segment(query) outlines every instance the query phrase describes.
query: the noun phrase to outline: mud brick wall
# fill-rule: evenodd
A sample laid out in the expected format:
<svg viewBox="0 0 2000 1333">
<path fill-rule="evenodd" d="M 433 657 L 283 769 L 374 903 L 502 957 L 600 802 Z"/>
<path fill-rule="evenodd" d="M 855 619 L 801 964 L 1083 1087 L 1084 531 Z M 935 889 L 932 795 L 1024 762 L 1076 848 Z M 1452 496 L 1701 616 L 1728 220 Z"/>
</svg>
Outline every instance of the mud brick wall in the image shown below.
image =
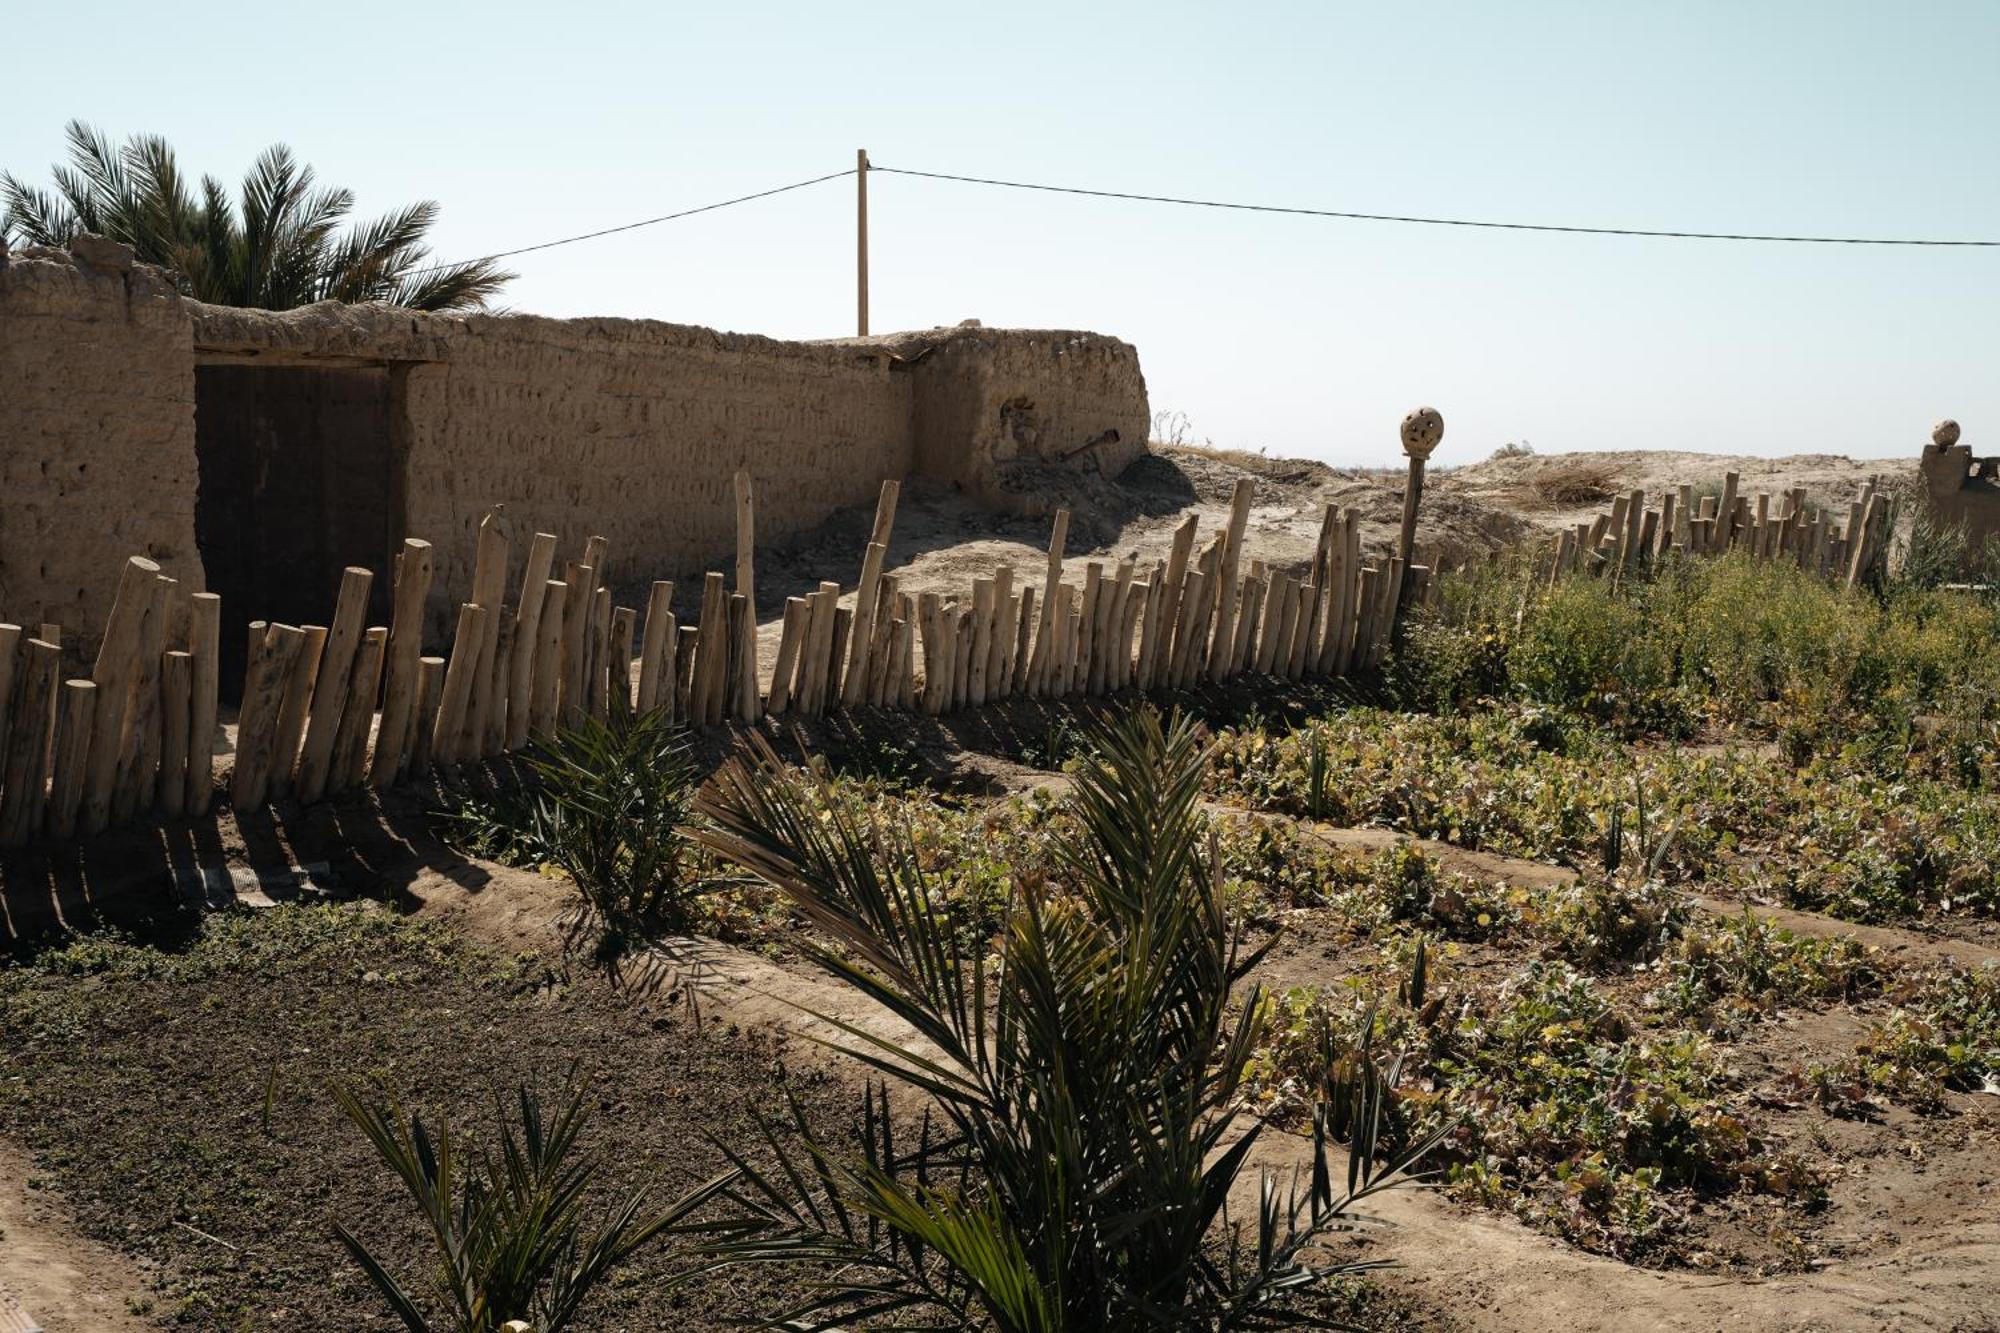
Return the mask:
<svg viewBox="0 0 2000 1333">
<path fill-rule="evenodd" d="M 70 253 L 22 251 L 0 269 L 0 456 L 9 490 L 0 501 L 0 618 L 60 620 L 67 638 L 95 644 L 123 555 L 146 552 L 179 577 L 224 592 L 226 636 L 240 636 L 242 621 L 299 611 L 258 605 L 273 595 L 203 559 L 283 568 L 325 616 L 343 559 L 387 572 L 388 549 L 363 561 L 342 534 L 416 535 L 434 543 L 433 624 L 438 630 L 469 590 L 478 523 L 493 504 L 505 505 L 518 559 L 532 531 L 557 532 L 566 560 L 594 533 L 610 539 L 610 578 L 620 586 L 726 566 L 734 551 L 733 473 L 753 474 L 760 544 L 810 529 L 841 507 L 870 504 L 884 478 L 932 478 L 1009 509 L 1047 509 L 1050 470 L 1117 471 L 1143 451 L 1149 414 L 1135 350 L 1101 334 L 957 328 L 870 338 L 793 342 L 653 321 L 438 314 L 327 303 L 279 313 L 208 306 L 181 299 L 161 272 L 133 264 L 123 247 L 86 237 Z M 341 376 L 382 387 L 380 441 L 361 412 L 314 413 Z M 251 553 L 212 540 L 240 510 L 266 535 L 298 522 L 327 529 Z M 318 551 L 317 567 L 292 569 L 297 551 Z M 321 492 L 298 495 L 317 461 Z M 275 402 L 285 383 L 301 385 L 297 402 Z"/>
<path fill-rule="evenodd" d="M 1935 520 L 1962 528 L 1968 540 L 1967 574 L 1984 570 L 1984 545 L 2000 531 L 2000 457 L 1975 457 L 1969 446 L 1958 442 L 1958 430 L 1954 424 L 1947 433 L 1943 426 L 1922 453 L 1920 467 L 1926 501 Z"/>
<path fill-rule="evenodd" d="M 910 381 L 892 374 L 887 359 L 852 347 L 793 343 L 655 322 L 478 317 L 467 320 L 446 361 L 412 367 L 408 379 L 407 529 L 438 544 L 437 582 L 451 590 L 469 586 L 477 526 L 491 503 L 502 500 L 517 533 L 557 532 L 569 557 L 593 533 L 610 539 L 611 577 L 619 584 L 686 573 L 734 551 L 734 473 L 746 468 L 754 479 L 758 538 L 767 540 L 809 529 L 841 507 L 871 502 L 883 478 L 906 476 L 911 466 Z"/>
<path fill-rule="evenodd" d="M 0 518 L 0 617 L 32 628 L 44 620 L 60 624 L 72 663 L 93 644 L 126 554 L 145 554 L 159 561 L 165 572 L 199 587 L 202 573 L 194 542 L 195 423 L 189 316 L 185 305 L 155 270 L 132 266 L 122 247 L 83 248 L 87 263 L 59 252 L 31 249 L 0 256 Z"/>
<path fill-rule="evenodd" d="M 1002 330 L 963 326 L 938 333 L 899 335 L 892 340 L 915 370 L 915 469 L 920 474 L 949 482 L 994 507 L 1032 511 L 1043 506 L 1033 498 L 1051 471 L 1093 470 L 1112 477 L 1145 452 L 1151 419 L 1136 350 L 1119 339 L 1083 332 Z"/>
</svg>

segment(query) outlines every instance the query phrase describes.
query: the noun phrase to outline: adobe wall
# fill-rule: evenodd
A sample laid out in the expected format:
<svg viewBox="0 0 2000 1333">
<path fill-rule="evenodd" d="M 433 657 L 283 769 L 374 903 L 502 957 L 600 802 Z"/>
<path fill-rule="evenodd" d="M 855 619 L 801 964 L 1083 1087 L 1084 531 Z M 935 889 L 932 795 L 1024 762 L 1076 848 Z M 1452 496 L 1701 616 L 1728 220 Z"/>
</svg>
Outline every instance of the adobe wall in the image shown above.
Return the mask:
<svg viewBox="0 0 2000 1333">
<path fill-rule="evenodd" d="M 186 305 L 155 269 L 132 265 L 123 247 L 82 248 L 95 264 L 50 251 L 0 252 L 0 616 L 31 628 L 45 621 L 60 625 L 72 662 L 93 647 L 125 557 L 140 553 L 160 561 L 164 572 L 200 587 L 202 574 L 194 539 L 195 428 L 190 316 Z"/>
<path fill-rule="evenodd" d="M 841 507 L 872 501 L 882 479 L 911 471 L 911 382 L 891 373 L 889 359 L 862 347 L 789 342 L 651 321 L 494 316 L 449 317 L 327 304 L 278 313 L 195 306 L 194 339 L 199 356 L 234 355 L 253 362 L 315 364 L 344 358 L 392 364 L 402 421 L 405 480 L 400 530 L 433 542 L 438 607 L 463 598 L 469 585 L 478 525 L 492 504 L 503 503 L 516 533 L 556 532 L 568 558 L 594 533 L 609 539 L 613 578 L 621 584 L 678 574 L 734 554 L 734 472 L 748 468 L 755 483 L 759 540 L 770 540 L 810 528 Z"/>
<path fill-rule="evenodd" d="M 990 330 L 969 323 L 950 330 L 898 335 L 887 340 L 915 369 L 914 462 L 919 474 L 951 483 L 997 508 L 1037 513 L 1047 506 L 1042 494 L 1050 471 L 1092 470 L 1112 477 L 1145 452 L 1151 418 L 1135 348 L 1117 339 L 1090 333 L 1064 331 Z"/>
<path fill-rule="evenodd" d="M 1955 421 L 1943 421 L 1934 428 L 1932 444 L 1924 448 L 1919 465 L 1926 498 L 1934 518 L 1963 528 L 1968 541 L 1968 560 L 1975 569 L 1982 563 L 1981 546 L 2000 531 L 2000 458 L 1974 458 L 1969 446 L 1959 443 L 1960 429 Z"/>
<path fill-rule="evenodd" d="M 934 477 L 992 504 L 1031 508 L 1020 475 L 1058 467 L 1117 471 L 1143 450 L 1149 415 L 1136 354 L 1129 345 L 1096 334 L 959 328 L 865 339 L 792 342 L 652 321 L 495 315 L 451 316 L 329 303 L 281 313 L 213 307 L 180 299 L 157 271 L 36 250 L 16 254 L 0 273 L 0 443 L 11 491 L 0 503 L 0 617 L 50 616 L 95 640 L 122 555 L 145 550 L 174 573 L 197 579 L 195 366 L 362 368 L 387 375 L 396 488 L 388 528 L 435 544 L 434 625 L 468 592 L 477 525 L 492 504 L 504 504 L 515 533 L 558 532 L 568 559 L 591 533 L 609 538 L 612 578 L 621 585 L 725 563 L 734 551 L 733 473 L 747 467 L 756 482 L 758 540 L 768 543 L 815 526 L 838 508 L 871 502 L 884 477 Z M 114 259 L 121 247 L 85 240 Z"/>
</svg>

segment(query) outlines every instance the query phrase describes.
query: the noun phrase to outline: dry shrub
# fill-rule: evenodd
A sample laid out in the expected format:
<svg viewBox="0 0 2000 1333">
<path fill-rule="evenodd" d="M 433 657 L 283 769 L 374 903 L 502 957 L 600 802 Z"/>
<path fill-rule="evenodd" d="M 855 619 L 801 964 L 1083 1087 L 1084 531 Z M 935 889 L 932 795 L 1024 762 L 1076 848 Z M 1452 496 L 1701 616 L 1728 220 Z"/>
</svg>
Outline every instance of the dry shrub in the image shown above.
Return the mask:
<svg viewBox="0 0 2000 1333">
<path fill-rule="evenodd" d="M 1525 483 L 1537 499 L 1552 507 L 1567 508 L 1603 502 L 1610 499 L 1618 490 L 1616 473 L 1610 466 L 1582 459 L 1558 461 L 1536 471 Z"/>
</svg>

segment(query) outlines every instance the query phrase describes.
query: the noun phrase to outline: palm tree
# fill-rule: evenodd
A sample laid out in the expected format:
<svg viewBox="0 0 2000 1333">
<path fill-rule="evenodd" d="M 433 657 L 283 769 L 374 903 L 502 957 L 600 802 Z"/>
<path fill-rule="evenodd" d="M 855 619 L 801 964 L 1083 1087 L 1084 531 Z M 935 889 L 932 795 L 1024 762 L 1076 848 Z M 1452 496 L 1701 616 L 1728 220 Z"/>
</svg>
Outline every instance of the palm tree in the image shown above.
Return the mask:
<svg viewBox="0 0 2000 1333">
<path fill-rule="evenodd" d="M 66 246 L 81 232 L 99 234 L 132 246 L 139 260 L 169 268 L 183 294 L 213 304 L 282 310 L 323 300 L 354 302 L 379 301 L 406 308 L 437 311 L 481 309 L 515 276 L 487 260 L 431 266 L 423 240 L 440 213 L 435 201 L 421 201 L 371 221 L 340 229 L 354 205 L 350 190 L 316 188 L 314 172 L 281 143 L 258 156 L 233 203 L 221 181 L 205 175 L 196 187 L 181 171 L 173 149 L 160 136 L 136 135 L 119 147 L 81 120 L 66 125 L 70 164 L 53 167 L 54 193 L 34 188 L 9 172 L 0 172 L 0 235 L 37 245 Z"/>
<path fill-rule="evenodd" d="M 1253 1223 L 1230 1227 L 1225 1205 L 1260 1128 L 1240 1113 L 1239 1086 L 1268 1012 L 1255 984 L 1238 987 L 1254 962 L 1224 904 L 1219 856 L 1199 805 L 1209 748 L 1195 724 L 1144 708 L 1098 731 L 1069 801 L 1078 825 L 1049 881 L 1017 884 L 1011 922 L 990 964 L 984 942 L 967 947 L 931 908 L 935 889 L 907 837 L 870 823 L 854 803 L 783 764 L 760 737 L 756 756 L 731 762 L 697 803 L 712 825 L 696 836 L 788 895 L 825 937 L 802 946 L 820 966 L 901 1020 L 923 1040 L 915 1050 L 842 1023 L 852 1053 L 928 1109 L 918 1131 L 898 1134 L 886 1087 L 866 1098 L 857 1151 L 836 1146 L 799 1115 L 765 1134 L 780 1169 L 764 1172 L 724 1145 L 740 1176 L 724 1193 L 744 1230 L 722 1233 L 701 1247 L 709 1266 L 764 1261 L 816 1265 L 814 1295 L 757 1326 L 801 1330 L 857 1326 L 891 1315 L 923 1327 L 996 1329 L 1004 1333 L 1249 1329 L 1313 1322 L 1283 1308 L 1288 1293 L 1363 1266 L 1314 1260 L 1313 1242 L 1354 1225 L 1353 1203 L 1398 1179 L 1443 1133 L 1425 1135 L 1376 1160 L 1387 1083 L 1365 1051 L 1329 1052 L 1318 1100 L 1310 1168 L 1287 1183 L 1267 1177 Z M 1338 1181 L 1328 1146 L 1349 1144 Z"/>
</svg>

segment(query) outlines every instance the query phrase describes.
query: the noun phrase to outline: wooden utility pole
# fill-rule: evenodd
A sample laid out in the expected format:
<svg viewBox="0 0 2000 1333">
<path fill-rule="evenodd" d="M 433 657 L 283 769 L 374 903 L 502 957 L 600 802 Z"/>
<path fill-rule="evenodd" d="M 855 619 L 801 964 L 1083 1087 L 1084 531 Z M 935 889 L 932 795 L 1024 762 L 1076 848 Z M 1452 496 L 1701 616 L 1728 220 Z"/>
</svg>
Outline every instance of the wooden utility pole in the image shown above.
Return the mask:
<svg viewBox="0 0 2000 1333">
<path fill-rule="evenodd" d="M 867 179 L 869 164 L 866 149 L 857 149 L 857 336 L 868 336 L 869 330 L 868 216 Z"/>
</svg>

